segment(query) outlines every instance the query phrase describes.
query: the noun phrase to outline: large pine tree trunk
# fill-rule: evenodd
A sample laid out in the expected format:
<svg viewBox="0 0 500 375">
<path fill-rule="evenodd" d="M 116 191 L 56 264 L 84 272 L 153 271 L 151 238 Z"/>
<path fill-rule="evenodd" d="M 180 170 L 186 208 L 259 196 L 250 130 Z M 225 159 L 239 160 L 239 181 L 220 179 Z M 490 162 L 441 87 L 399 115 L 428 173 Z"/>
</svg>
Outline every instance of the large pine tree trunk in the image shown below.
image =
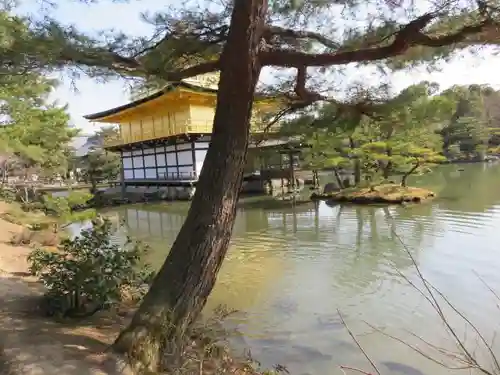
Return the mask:
<svg viewBox="0 0 500 375">
<path fill-rule="evenodd" d="M 165 351 L 182 342 L 182 337 L 191 323 L 197 318 L 214 286 L 216 277 L 227 251 L 236 214 L 236 205 L 240 192 L 249 138 L 249 123 L 255 87 L 261 70 L 258 60 L 258 48 L 267 7 L 267 0 L 235 0 L 228 39 L 222 55 L 222 63 L 212 139 L 189 212 L 165 262 L 128 328 L 119 335 L 112 348 L 115 352 L 127 355 L 132 362 L 139 363 L 148 370 L 155 371 L 161 364 L 162 356 Z"/>
</svg>

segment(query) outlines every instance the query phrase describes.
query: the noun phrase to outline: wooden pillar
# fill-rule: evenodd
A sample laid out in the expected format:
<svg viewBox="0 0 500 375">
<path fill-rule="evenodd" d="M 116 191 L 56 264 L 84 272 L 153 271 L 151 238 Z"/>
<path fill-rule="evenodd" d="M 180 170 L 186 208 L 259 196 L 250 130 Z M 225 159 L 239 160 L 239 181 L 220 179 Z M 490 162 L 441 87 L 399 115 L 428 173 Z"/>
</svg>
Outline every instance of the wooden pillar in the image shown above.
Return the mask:
<svg viewBox="0 0 500 375">
<path fill-rule="evenodd" d="M 290 185 L 293 192 L 295 189 L 295 179 L 294 160 L 294 155 L 293 150 L 290 150 L 288 154 L 289 156 L 290 174 Z"/>
<path fill-rule="evenodd" d="M 124 174 L 123 152 L 120 152 L 121 161 L 120 176 L 121 197 L 122 200 L 125 200 L 126 190 Z"/>
<path fill-rule="evenodd" d="M 279 154 L 280 164 L 280 175 L 281 185 L 282 193 L 284 188 L 283 170 L 283 155 L 278 149 Z"/>
<path fill-rule="evenodd" d="M 191 141 L 192 162 L 193 169 L 192 167 L 193 178 L 197 180 L 198 178 L 196 167 L 196 153 L 195 149 L 196 145 L 195 141 Z"/>
<path fill-rule="evenodd" d="M 319 207 L 320 203 L 317 199 L 314 203 L 314 213 L 315 217 L 314 218 L 315 230 L 315 234 L 318 235 L 319 233 Z"/>
</svg>

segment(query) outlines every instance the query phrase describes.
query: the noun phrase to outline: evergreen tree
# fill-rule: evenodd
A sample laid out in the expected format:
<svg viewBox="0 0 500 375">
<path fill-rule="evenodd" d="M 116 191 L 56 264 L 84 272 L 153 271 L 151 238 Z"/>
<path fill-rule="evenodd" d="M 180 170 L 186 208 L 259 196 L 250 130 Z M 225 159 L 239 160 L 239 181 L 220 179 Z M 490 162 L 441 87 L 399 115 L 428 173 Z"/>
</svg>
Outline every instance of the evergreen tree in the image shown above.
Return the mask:
<svg viewBox="0 0 500 375">
<path fill-rule="evenodd" d="M 56 173 L 65 174 L 68 167 L 69 143 L 79 130 L 70 127 L 68 123 L 69 117 L 66 111 L 66 107 L 62 107 L 48 101 L 48 96 L 57 84 L 55 80 L 50 80 L 35 72 L 30 72 L 22 75 L 14 75 L 4 76 L 0 91 L 0 113 L 1 117 L 0 138 L 0 149 L 4 156 L 4 173 L 16 167 L 28 173 L 29 170 L 48 175 Z"/>
<path fill-rule="evenodd" d="M 105 150 L 100 149 L 91 151 L 88 155 L 86 155 L 82 164 L 84 173 L 91 186 L 91 193 L 94 194 L 97 192 L 97 184 L 105 180 L 114 180 L 119 176 L 121 165 L 119 155 Z"/>
</svg>

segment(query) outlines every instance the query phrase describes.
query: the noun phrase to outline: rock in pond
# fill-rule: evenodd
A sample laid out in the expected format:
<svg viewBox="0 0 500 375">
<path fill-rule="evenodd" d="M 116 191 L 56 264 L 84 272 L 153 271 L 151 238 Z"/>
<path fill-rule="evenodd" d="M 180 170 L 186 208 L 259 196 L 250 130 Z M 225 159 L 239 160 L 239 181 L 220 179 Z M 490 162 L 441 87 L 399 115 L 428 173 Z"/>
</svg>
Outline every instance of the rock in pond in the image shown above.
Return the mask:
<svg viewBox="0 0 500 375">
<path fill-rule="evenodd" d="M 422 371 L 414 367 L 401 363 L 397 362 L 386 361 L 381 363 L 394 374 L 403 375 L 425 375 Z"/>
</svg>

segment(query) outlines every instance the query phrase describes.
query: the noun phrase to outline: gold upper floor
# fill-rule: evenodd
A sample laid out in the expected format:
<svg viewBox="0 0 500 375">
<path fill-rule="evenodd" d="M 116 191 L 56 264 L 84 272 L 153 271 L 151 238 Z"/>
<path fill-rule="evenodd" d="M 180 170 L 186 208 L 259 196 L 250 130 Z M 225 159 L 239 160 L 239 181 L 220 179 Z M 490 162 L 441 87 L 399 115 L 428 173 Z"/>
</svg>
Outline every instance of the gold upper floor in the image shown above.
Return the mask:
<svg viewBox="0 0 500 375">
<path fill-rule="evenodd" d="M 216 103 L 216 90 L 203 88 L 185 83 L 178 83 L 162 91 L 120 107 L 84 117 L 92 121 L 119 125 L 120 133 L 120 139 L 107 142 L 106 147 L 116 146 L 151 140 L 171 137 L 184 134 L 211 134 Z M 263 123 L 262 118 L 264 113 L 273 109 L 277 104 L 270 100 L 257 99 L 254 108 L 251 124 L 253 133 L 263 131 Z"/>
</svg>

